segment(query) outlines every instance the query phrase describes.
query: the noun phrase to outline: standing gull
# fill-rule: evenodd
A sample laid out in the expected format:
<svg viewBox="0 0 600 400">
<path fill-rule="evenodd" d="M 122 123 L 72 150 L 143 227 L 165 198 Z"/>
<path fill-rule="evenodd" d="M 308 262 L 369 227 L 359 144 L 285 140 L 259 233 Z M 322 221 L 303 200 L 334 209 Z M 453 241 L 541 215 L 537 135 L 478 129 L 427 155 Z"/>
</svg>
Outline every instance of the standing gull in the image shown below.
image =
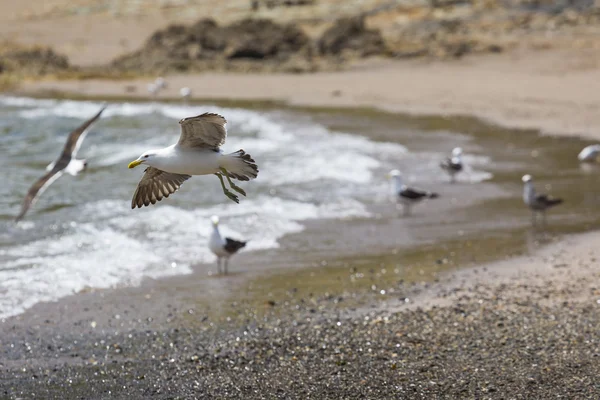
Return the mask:
<svg viewBox="0 0 600 400">
<path fill-rule="evenodd" d="M 100 117 L 106 106 L 103 106 L 97 114 L 85 122 L 69 134 L 67 141 L 59 158 L 54 162 L 48 165 L 46 169 L 48 172 L 40 178 L 32 185 L 22 203 L 21 211 L 16 218 L 17 223 L 23 218 L 31 206 L 33 206 L 39 196 L 56 180 L 65 172 L 73 176 L 86 169 L 87 165 L 87 161 L 83 159 L 75 159 L 76 155 L 87 133 L 88 127 Z"/>
<path fill-rule="evenodd" d="M 186 102 L 191 98 L 192 91 L 191 90 L 189 87 L 184 87 L 180 89 L 180 95 L 182 99 Z"/>
<path fill-rule="evenodd" d="M 239 197 L 225 187 L 223 176 L 227 179 L 231 189 L 246 197 L 245 191 L 233 183 L 231 178 L 242 181 L 246 181 L 256 178 L 259 172 L 256 164 L 250 155 L 241 150 L 228 154 L 223 154 L 220 148 L 226 140 L 227 132 L 225 127 L 226 121 L 224 117 L 213 113 L 205 113 L 198 116 L 186 118 L 179 121 L 181 132 L 179 141 L 175 144 L 162 149 L 146 151 L 140 157 L 129 164 L 127 168 L 134 168 L 142 163 L 148 166 L 134 193 L 131 205 L 134 208 L 154 204 L 173 193 L 179 188 L 181 184 L 193 175 L 206 175 L 213 174 L 217 176 L 221 184 L 224 194 L 232 201 L 239 203 Z"/>
<path fill-rule="evenodd" d="M 451 182 L 454 183 L 455 181 L 455 176 L 463 170 L 462 155 L 462 149 L 459 147 L 455 147 L 452 152 L 452 156 L 447 158 L 440 163 L 440 167 L 450 175 Z"/>
<path fill-rule="evenodd" d="M 245 246 L 247 242 L 238 241 L 230 238 L 223 238 L 220 233 L 218 228 L 219 218 L 217 215 L 210 217 L 213 225 L 213 231 L 209 240 L 209 248 L 217 257 L 217 266 L 219 275 L 222 271 L 221 266 L 223 263 L 223 270 L 226 275 L 228 272 L 228 266 L 229 258 Z"/>
<path fill-rule="evenodd" d="M 545 194 L 541 194 L 537 195 L 530 175 L 524 175 L 521 180 L 524 182 L 523 199 L 525 203 L 532 211 L 532 224 L 537 225 L 537 213 L 541 213 L 544 227 L 546 224 L 546 218 L 545 211 L 550 208 L 563 202 L 563 200 L 559 198 L 554 198 Z"/>
<path fill-rule="evenodd" d="M 593 144 L 595 145 L 590 145 L 584 148 L 578 155 L 578 160 L 581 162 L 592 162 L 597 161 L 597 160 L 600 155 L 600 144 Z"/>
<path fill-rule="evenodd" d="M 393 181 L 393 192 L 397 199 L 403 206 L 403 215 L 406 216 L 410 214 L 410 207 L 414 204 L 418 203 L 424 199 L 429 198 L 431 199 L 439 197 L 437 193 L 430 192 L 408 187 L 403 183 L 401 175 L 398 170 L 392 170 L 388 175 Z"/>
</svg>

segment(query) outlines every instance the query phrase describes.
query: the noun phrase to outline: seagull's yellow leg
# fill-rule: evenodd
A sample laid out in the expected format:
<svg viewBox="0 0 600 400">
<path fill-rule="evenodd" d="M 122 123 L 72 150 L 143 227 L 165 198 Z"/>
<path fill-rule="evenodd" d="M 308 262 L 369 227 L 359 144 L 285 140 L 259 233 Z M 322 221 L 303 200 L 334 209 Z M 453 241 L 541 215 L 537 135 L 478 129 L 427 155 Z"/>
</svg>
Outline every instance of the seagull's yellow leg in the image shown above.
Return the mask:
<svg viewBox="0 0 600 400">
<path fill-rule="evenodd" d="M 246 196 L 246 192 L 241 188 L 233 183 L 230 177 L 229 178 L 229 174 L 225 168 L 220 168 L 227 180 L 230 185 L 231 188 L 244 196 Z"/>
<path fill-rule="evenodd" d="M 239 204 L 239 200 L 238 197 L 226 188 L 221 174 L 219 173 L 214 174 L 219 178 L 224 194 L 231 200 Z"/>
</svg>

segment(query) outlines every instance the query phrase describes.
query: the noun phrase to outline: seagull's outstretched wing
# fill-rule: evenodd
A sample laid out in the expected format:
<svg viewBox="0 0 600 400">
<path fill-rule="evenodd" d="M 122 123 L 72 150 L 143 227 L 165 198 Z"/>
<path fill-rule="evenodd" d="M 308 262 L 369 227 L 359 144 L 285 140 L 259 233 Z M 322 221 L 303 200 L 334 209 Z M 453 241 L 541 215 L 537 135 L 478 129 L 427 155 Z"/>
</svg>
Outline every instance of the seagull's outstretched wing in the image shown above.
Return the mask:
<svg viewBox="0 0 600 400">
<path fill-rule="evenodd" d="M 145 171 L 144 175 L 140 181 L 134 194 L 131 205 L 132 209 L 153 204 L 167 197 L 171 194 L 178 190 L 182 183 L 192 176 L 188 175 L 169 173 L 152 167 L 148 167 Z"/>
<path fill-rule="evenodd" d="M 32 185 L 22 203 L 21 210 L 19 214 L 14 221 L 19 222 L 25 215 L 29 209 L 43 192 L 48 187 L 57 179 L 64 173 L 63 168 L 59 168 L 55 165 L 53 169 L 40 178 Z"/>
<path fill-rule="evenodd" d="M 81 145 L 89 127 L 99 118 L 106 107 L 104 104 L 98 113 L 86 121 L 70 133 L 68 137 L 60 157 L 59 158 L 55 165 L 61 168 L 66 168 L 70 161 L 75 156 Z"/>
<path fill-rule="evenodd" d="M 198 116 L 186 118 L 179 121 L 181 128 L 181 134 L 178 142 L 178 146 L 194 148 L 198 147 L 212 149 L 217 149 L 225 143 L 227 132 L 225 126 L 226 122 L 225 118 L 220 115 L 213 113 L 205 113 Z"/>
</svg>

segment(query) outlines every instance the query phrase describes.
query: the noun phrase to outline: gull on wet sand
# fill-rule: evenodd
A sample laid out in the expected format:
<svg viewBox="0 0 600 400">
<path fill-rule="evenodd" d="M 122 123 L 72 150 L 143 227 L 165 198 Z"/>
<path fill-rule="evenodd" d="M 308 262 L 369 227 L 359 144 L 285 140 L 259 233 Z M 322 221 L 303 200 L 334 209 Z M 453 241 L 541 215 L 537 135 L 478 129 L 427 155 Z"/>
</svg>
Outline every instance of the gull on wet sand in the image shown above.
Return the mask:
<svg viewBox="0 0 600 400">
<path fill-rule="evenodd" d="M 256 178 L 259 171 L 255 162 L 250 155 L 241 150 L 225 155 L 220 148 L 225 142 L 227 134 L 225 126 L 226 122 L 225 118 L 220 115 L 212 113 L 206 113 L 193 117 L 185 118 L 179 121 L 181 132 L 178 142 L 165 148 L 147 151 L 127 166 L 131 169 L 143 164 L 149 165 L 138 185 L 132 200 L 131 207 L 135 208 L 154 204 L 173 193 L 180 187 L 183 182 L 195 175 L 206 175 L 213 174 L 218 177 L 224 193 L 230 200 L 239 203 L 238 196 L 225 187 L 224 177 L 227 181 L 231 189 L 246 197 L 245 191 L 233 183 L 232 179 L 246 181 Z"/>
<path fill-rule="evenodd" d="M 459 146 L 453 149 L 451 157 L 446 158 L 445 160 L 440 163 L 440 167 L 449 174 L 452 183 L 456 182 L 455 181 L 455 176 L 463 170 L 462 155 L 462 150 Z"/>
<path fill-rule="evenodd" d="M 578 160 L 581 162 L 593 162 L 597 161 L 600 155 L 600 144 L 593 144 L 595 145 L 590 145 L 584 148 L 578 155 Z"/>
<path fill-rule="evenodd" d="M 392 170 L 388 175 L 392 180 L 393 188 L 393 192 L 396 198 L 403 206 L 403 215 L 405 216 L 409 215 L 411 206 L 420 202 L 425 199 L 433 199 L 439 197 L 437 193 L 435 193 L 414 188 L 410 188 L 403 183 L 400 171 L 396 170 Z"/>
<path fill-rule="evenodd" d="M 546 223 L 546 218 L 545 211 L 550 208 L 560 204 L 564 201 L 559 198 L 554 198 L 545 194 L 536 194 L 531 175 L 525 175 L 521 178 L 524 184 L 523 195 L 523 199 L 525 203 L 530 209 L 532 212 L 532 224 L 537 225 L 537 213 L 541 213 L 544 227 Z"/>
<path fill-rule="evenodd" d="M 208 245 L 210 250 L 217 256 L 217 266 L 219 274 L 223 272 L 227 275 L 228 269 L 229 258 L 245 246 L 247 242 L 239 241 L 227 237 L 223 238 L 220 233 L 218 228 L 219 220 L 218 216 L 213 216 L 211 219 L 213 227 L 213 231 L 210 237 Z"/>
<path fill-rule="evenodd" d="M 34 204 L 42 193 L 56 180 L 65 172 L 69 173 L 70 175 L 74 176 L 83 171 L 87 168 L 87 161 L 83 159 L 75 159 L 76 155 L 88 131 L 88 129 L 95 121 L 99 119 L 106 106 L 103 106 L 98 113 L 86 121 L 70 133 L 59 158 L 47 166 L 46 170 L 49 171 L 45 175 L 40 178 L 32 185 L 22 203 L 21 209 L 19 214 L 16 218 L 17 222 L 23 218 L 27 212 Z"/>
</svg>

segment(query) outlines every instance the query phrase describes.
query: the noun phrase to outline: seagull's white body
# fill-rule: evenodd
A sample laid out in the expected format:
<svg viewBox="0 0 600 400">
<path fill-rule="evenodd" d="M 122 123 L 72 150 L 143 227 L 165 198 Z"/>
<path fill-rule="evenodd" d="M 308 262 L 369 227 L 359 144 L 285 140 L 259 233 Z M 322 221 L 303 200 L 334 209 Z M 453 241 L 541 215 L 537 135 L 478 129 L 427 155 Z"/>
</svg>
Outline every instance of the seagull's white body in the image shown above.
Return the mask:
<svg viewBox="0 0 600 400">
<path fill-rule="evenodd" d="M 578 155 L 578 157 L 579 161 L 584 162 L 592 162 L 597 160 L 600 155 L 600 144 L 596 144 L 594 145 L 590 145 L 584 148 Z"/>
<path fill-rule="evenodd" d="M 209 239 L 208 247 L 217 257 L 217 262 L 218 272 L 221 273 L 221 267 L 223 264 L 223 272 L 227 275 L 228 269 L 229 258 L 241 249 L 246 246 L 246 242 L 239 241 L 229 238 L 223 238 L 220 233 L 218 228 L 219 220 L 218 216 L 214 215 L 211 219 L 213 227 L 212 233 Z"/>
<path fill-rule="evenodd" d="M 218 225 L 213 223 L 213 230 L 208 243 L 209 248 L 218 258 L 223 257 L 228 257 L 229 255 L 225 250 L 225 246 L 226 242 L 221 235 L 219 230 Z"/>
<path fill-rule="evenodd" d="M 392 185 L 392 194 L 395 200 L 399 201 L 402 205 L 410 205 L 415 202 L 403 197 L 399 194 L 408 187 L 403 183 L 402 175 L 398 175 L 391 173 Z"/>
<path fill-rule="evenodd" d="M 64 172 L 65 172 L 73 176 L 75 176 L 79 173 L 83 171 L 84 171 L 87 166 L 87 164 L 86 160 L 78 159 L 72 159 L 64 170 Z M 46 167 L 46 171 L 51 171 L 57 163 L 53 162 Z"/>
<path fill-rule="evenodd" d="M 535 201 L 536 194 L 534 186 L 532 181 L 530 180 L 525 179 L 523 193 L 523 199 L 525 204 L 531 208 L 533 208 Z"/>
<path fill-rule="evenodd" d="M 227 158 L 230 156 L 208 149 L 193 149 L 179 146 L 178 143 L 165 148 L 152 151 L 155 155 L 146 163 L 155 168 L 171 173 L 191 175 L 206 175 L 218 173 L 221 167 L 228 168 Z"/>
</svg>

